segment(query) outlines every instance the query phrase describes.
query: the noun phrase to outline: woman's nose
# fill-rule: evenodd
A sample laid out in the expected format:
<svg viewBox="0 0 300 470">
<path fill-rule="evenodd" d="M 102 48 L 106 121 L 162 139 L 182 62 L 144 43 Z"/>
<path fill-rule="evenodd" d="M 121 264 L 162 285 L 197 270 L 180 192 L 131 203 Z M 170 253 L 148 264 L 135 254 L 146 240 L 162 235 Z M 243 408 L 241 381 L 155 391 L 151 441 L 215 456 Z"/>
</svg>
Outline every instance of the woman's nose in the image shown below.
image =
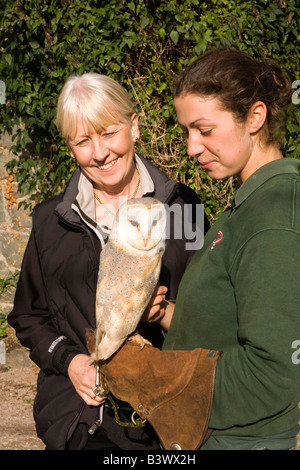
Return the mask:
<svg viewBox="0 0 300 470">
<path fill-rule="evenodd" d="M 187 152 L 189 156 L 193 157 L 197 157 L 197 156 L 202 154 L 205 148 L 204 143 L 203 145 L 201 137 L 199 134 L 197 135 L 193 133 L 190 133 L 187 139 Z"/>
<path fill-rule="evenodd" d="M 92 151 L 93 149 L 93 158 L 96 160 L 103 161 L 109 154 L 109 149 L 107 145 L 104 141 L 100 136 L 98 136 L 93 139 Z"/>
</svg>

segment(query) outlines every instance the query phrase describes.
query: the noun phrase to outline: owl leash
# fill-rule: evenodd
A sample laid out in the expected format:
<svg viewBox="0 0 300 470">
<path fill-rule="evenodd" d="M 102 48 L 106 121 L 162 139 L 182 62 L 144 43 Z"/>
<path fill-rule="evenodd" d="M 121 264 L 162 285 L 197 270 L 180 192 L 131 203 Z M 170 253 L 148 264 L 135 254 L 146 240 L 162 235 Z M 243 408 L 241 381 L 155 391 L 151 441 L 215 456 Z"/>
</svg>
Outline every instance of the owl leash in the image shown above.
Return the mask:
<svg viewBox="0 0 300 470">
<path fill-rule="evenodd" d="M 100 367 L 99 365 L 95 365 L 96 369 L 95 388 L 93 389 L 94 397 L 103 397 L 108 395 L 109 394 L 109 390 L 105 383 L 104 382 L 103 376 L 101 372 Z"/>
<path fill-rule="evenodd" d="M 105 383 L 103 374 L 101 372 L 100 365 L 94 364 L 96 368 L 95 388 L 93 389 L 94 397 L 106 397 L 110 402 L 113 408 L 116 423 L 123 427 L 140 428 L 145 427 L 146 420 L 142 420 L 141 418 L 134 418 L 135 413 L 136 414 L 135 410 L 132 414 L 131 419 L 132 422 L 124 422 L 120 419 L 115 401 L 108 388 Z M 88 431 L 89 435 L 93 435 L 97 429 L 101 426 L 103 419 L 103 408 L 101 405 L 100 410 L 100 416 L 98 420 L 94 423 Z"/>
</svg>

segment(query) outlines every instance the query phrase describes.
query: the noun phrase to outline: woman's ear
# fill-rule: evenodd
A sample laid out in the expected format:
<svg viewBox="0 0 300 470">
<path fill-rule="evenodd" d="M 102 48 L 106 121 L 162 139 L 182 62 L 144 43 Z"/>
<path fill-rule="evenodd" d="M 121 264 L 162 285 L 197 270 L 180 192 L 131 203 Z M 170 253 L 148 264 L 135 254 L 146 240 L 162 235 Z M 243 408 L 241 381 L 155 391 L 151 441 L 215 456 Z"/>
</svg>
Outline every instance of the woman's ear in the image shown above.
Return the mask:
<svg viewBox="0 0 300 470">
<path fill-rule="evenodd" d="M 138 121 L 138 116 L 135 112 L 131 117 L 131 125 L 132 137 L 134 141 L 135 142 L 140 136 L 139 126 Z"/>
<path fill-rule="evenodd" d="M 249 132 L 252 134 L 257 133 L 263 126 L 266 120 L 267 114 L 267 108 L 264 102 L 260 101 L 254 103 L 250 110 L 247 121 L 248 127 Z"/>
</svg>

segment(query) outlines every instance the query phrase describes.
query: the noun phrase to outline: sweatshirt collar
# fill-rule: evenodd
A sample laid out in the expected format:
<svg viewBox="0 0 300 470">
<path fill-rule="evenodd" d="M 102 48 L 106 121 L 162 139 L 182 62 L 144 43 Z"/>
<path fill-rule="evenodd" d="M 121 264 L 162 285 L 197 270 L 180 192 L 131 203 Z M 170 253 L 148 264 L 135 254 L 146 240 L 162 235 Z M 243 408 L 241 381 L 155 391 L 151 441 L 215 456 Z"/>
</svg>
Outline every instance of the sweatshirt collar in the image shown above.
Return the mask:
<svg viewBox="0 0 300 470">
<path fill-rule="evenodd" d="M 282 159 L 275 160 L 264 165 L 254 172 L 240 187 L 234 194 L 233 197 L 234 206 L 236 207 L 243 203 L 252 193 L 268 180 L 280 174 L 286 174 L 291 173 L 298 174 L 300 166 L 300 161 L 296 159 L 290 158 L 280 158 Z"/>
</svg>

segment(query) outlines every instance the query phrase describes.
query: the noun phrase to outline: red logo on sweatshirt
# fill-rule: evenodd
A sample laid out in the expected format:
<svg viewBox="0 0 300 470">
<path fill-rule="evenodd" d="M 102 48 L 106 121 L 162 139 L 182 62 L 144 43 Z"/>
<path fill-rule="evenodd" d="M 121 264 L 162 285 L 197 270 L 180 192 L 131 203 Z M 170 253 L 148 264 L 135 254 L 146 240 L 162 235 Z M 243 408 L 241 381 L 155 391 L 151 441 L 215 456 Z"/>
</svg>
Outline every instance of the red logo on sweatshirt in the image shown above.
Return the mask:
<svg viewBox="0 0 300 470">
<path fill-rule="evenodd" d="M 218 233 L 218 236 L 220 236 L 213 241 L 211 249 L 213 249 L 217 243 L 219 243 L 223 238 L 223 234 L 220 230 Z"/>
</svg>

